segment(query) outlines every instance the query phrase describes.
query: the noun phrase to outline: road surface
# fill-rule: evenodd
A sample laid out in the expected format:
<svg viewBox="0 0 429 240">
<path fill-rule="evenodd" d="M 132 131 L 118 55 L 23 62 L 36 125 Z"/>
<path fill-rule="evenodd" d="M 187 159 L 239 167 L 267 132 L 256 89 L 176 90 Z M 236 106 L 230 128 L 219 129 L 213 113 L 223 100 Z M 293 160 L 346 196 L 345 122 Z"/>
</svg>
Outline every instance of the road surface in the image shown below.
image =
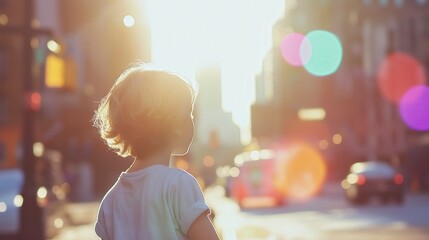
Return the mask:
<svg viewBox="0 0 429 240">
<path fill-rule="evenodd" d="M 382 205 L 376 201 L 364 206 L 352 206 L 346 202 L 338 186 L 330 187 L 319 196 L 307 201 L 291 201 L 280 207 L 267 207 L 257 203 L 253 206 L 241 210 L 234 201 L 224 196 L 224 189 L 219 186 L 208 188 L 205 194 L 207 201 L 215 213 L 214 223 L 223 240 L 348 240 L 361 239 L 370 240 L 429 240 L 429 194 L 408 194 L 405 201 L 404 205 L 400 206 L 394 204 Z M 84 239 L 91 240 L 99 239 L 95 234 L 93 228 L 99 203 L 81 203 L 69 204 L 65 209 L 68 221 L 62 228 L 59 234 L 50 240 L 63 240 Z"/>
<path fill-rule="evenodd" d="M 281 207 L 270 207 L 261 202 L 254 202 L 252 206 L 242 209 L 232 200 L 224 197 L 223 188 L 219 186 L 209 190 L 206 197 L 216 215 L 215 223 L 224 240 L 264 239 L 275 240 L 313 240 L 360 239 L 372 240 L 418 240 L 429 239 L 429 194 L 407 194 L 405 202 L 402 206 L 391 203 L 384 205 L 374 200 L 367 205 L 361 206 L 350 205 L 343 196 L 339 186 L 332 186 L 321 195 L 305 201 L 290 201 Z"/>
</svg>

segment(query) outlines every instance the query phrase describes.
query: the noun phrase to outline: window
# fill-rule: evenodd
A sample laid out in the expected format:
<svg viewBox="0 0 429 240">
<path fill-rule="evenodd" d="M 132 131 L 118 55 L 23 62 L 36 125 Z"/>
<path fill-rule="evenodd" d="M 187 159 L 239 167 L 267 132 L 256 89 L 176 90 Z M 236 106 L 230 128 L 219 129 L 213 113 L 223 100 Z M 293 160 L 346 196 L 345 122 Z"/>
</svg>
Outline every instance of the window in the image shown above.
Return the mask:
<svg viewBox="0 0 429 240">
<path fill-rule="evenodd" d="M 6 98 L 2 97 L 0 97 L 0 125 L 6 123 L 8 119 L 8 111 Z"/>
<path fill-rule="evenodd" d="M 6 162 L 6 155 L 7 157 L 6 151 L 6 147 L 5 143 L 0 141 L 0 163 L 2 163 Z"/>
<path fill-rule="evenodd" d="M 0 82 L 5 81 L 8 77 L 10 61 L 10 57 L 8 48 L 5 46 L 0 46 Z"/>
</svg>

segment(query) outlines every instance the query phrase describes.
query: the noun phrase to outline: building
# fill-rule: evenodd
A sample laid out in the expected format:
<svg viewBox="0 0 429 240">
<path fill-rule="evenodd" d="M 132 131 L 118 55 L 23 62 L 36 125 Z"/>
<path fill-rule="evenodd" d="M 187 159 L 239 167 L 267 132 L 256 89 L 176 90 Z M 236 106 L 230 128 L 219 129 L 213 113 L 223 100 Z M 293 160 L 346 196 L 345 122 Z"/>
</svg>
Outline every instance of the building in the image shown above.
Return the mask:
<svg viewBox="0 0 429 240">
<path fill-rule="evenodd" d="M 88 1 L 72 0 L 59 1 L 51 0 L 34 0 L 34 17 L 31 28 L 36 32 L 31 42 L 34 57 L 32 71 L 35 98 L 24 98 L 23 88 L 24 80 L 24 60 L 28 54 L 24 49 L 25 44 L 21 29 L 23 28 L 26 16 L 25 11 L 28 0 L 0 0 L 0 7 L 0 168 L 8 168 L 19 167 L 23 152 L 23 106 L 36 108 L 34 122 L 34 141 L 43 142 L 46 147 L 61 151 L 66 165 L 81 165 L 85 162 L 95 166 L 103 165 L 103 172 L 95 170 L 97 190 L 102 194 L 116 180 L 116 176 L 129 162 L 115 160 L 116 156 L 107 151 L 92 125 L 91 120 L 96 105 L 107 92 L 121 72 L 133 62 L 144 62 L 150 60 L 150 46 L 149 27 L 143 13 L 143 3 L 139 1 L 115 1 L 107 3 L 101 0 Z M 51 85 L 48 80 L 52 73 L 56 79 L 64 80 L 63 84 Z M 54 56 L 63 68 L 48 63 L 49 56 Z M 70 152 L 83 153 L 78 156 Z M 132 22 L 123 22 L 131 18 Z"/>
<path fill-rule="evenodd" d="M 24 73 L 24 61 L 27 55 L 24 50 L 24 46 L 29 43 L 24 42 L 24 31 L 26 3 L 23 0 L 17 1 L 4 0 L 0 2 L 0 25 L 1 29 L 0 34 L 0 168 L 15 168 L 19 166 L 23 153 L 22 141 L 23 111 L 24 107 L 28 107 L 37 111 L 40 107 L 40 95 L 35 95 L 25 96 L 23 90 L 25 74 Z M 32 74 L 30 74 L 34 80 L 35 90 L 40 90 L 40 86 L 41 72 L 43 59 L 36 57 Z M 31 47 L 38 53 L 42 52 L 38 46 L 46 34 L 34 34 L 31 43 Z M 40 28 L 40 21 L 33 21 L 33 28 Z M 40 54 L 35 55 L 40 57 Z"/>
<path fill-rule="evenodd" d="M 429 66 L 428 61 L 427 44 L 428 32 L 426 24 L 429 14 L 428 2 L 424 0 L 408 1 L 359 0 L 345 1 L 316 0 L 286 1 L 285 17 L 277 22 L 273 27 L 273 97 L 271 103 L 264 107 L 264 111 L 271 111 L 274 117 L 263 122 L 255 112 L 256 119 L 252 118 L 255 138 L 262 133 L 271 136 L 274 141 L 287 141 L 299 139 L 312 144 L 325 154 L 325 159 L 341 171 L 339 177 L 352 162 L 376 159 L 388 160 L 398 164 L 403 161 L 411 148 L 427 146 L 427 131 L 415 131 L 406 126 L 399 113 L 397 104 L 391 101 L 383 94 L 378 77 L 381 65 L 391 53 L 404 52 L 416 59 L 427 70 Z M 307 34 L 314 30 L 323 30 L 335 34 L 341 42 L 343 53 L 341 65 L 335 73 L 321 77 L 311 74 L 303 67 L 292 66 L 283 59 L 280 49 L 283 38 L 291 33 Z M 316 121 L 307 121 L 300 119 L 299 112 L 304 109 L 324 109 L 326 116 Z"/>
<path fill-rule="evenodd" d="M 215 165 L 220 166 L 232 163 L 234 155 L 238 149 L 241 149 L 240 136 L 239 128 L 233 123 L 231 113 L 227 113 L 222 109 L 221 94 L 221 70 L 219 66 L 208 66 L 210 67 L 200 68 L 196 73 L 196 79 L 199 85 L 198 96 L 195 104 L 196 126 L 196 132 L 193 150 L 197 155 L 201 155 L 200 159 L 205 158 L 200 154 L 217 154 Z M 197 149 L 205 149 L 202 151 L 197 151 Z"/>
</svg>

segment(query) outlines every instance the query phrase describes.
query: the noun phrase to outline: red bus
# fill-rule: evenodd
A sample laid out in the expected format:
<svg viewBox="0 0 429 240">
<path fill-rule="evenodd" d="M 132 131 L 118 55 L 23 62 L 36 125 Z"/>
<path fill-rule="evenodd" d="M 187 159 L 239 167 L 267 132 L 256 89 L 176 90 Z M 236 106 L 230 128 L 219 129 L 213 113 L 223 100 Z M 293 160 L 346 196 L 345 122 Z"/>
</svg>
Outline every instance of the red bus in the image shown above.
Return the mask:
<svg viewBox="0 0 429 240">
<path fill-rule="evenodd" d="M 270 201 L 276 205 L 282 205 L 284 200 L 284 194 L 276 186 L 275 182 L 276 170 L 275 171 L 276 161 L 275 152 L 271 150 L 266 149 L 255 151 L 242 153 L 236 156 L 234 161 L 239 170 L 239 176 L 231 177 L 229 182 L 230 196 L 237 201 L 240 206 L 246 205 L 246 201 L 253 199 L 265 199 Z"/>
<path fill-rule="evenodd" d="M 296 144 L 284 149 L 274 151 L 269 149 L 241 153 L 235 157 L 235 164 L 238 170 L 238 174 L 230 177 L 227 183 L 227 192 L 240 206 L 244 206 L 250 200 L 263 199 L 269 201 L 270 205 L 282 205 L 286 199 L 306 200 L 319 193 L 324 183 L 327 172 L 325 162 L 320 153 L 312 147 L 306 144 Z"/>
</svg>

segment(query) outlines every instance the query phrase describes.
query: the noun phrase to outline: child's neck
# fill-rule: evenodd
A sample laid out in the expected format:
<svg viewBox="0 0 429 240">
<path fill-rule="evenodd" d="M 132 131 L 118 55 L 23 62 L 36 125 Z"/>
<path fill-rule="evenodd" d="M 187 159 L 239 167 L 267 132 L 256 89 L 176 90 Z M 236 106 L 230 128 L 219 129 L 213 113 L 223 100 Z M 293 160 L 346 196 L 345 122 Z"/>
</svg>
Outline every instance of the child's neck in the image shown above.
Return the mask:
<svg viewBox="0 0 429 240">
<path fill-rule="evenodd" d="M 138 159 L 136 158 L 131 165 L 126 171 L 127 172 L 132 172 L 136 171 L 155 165 L 162 165 L 169 166 L 171 155 L 171 151 L 167 150 L 164 150 L 151 155 L 142 159 Z"/>
</svg>

